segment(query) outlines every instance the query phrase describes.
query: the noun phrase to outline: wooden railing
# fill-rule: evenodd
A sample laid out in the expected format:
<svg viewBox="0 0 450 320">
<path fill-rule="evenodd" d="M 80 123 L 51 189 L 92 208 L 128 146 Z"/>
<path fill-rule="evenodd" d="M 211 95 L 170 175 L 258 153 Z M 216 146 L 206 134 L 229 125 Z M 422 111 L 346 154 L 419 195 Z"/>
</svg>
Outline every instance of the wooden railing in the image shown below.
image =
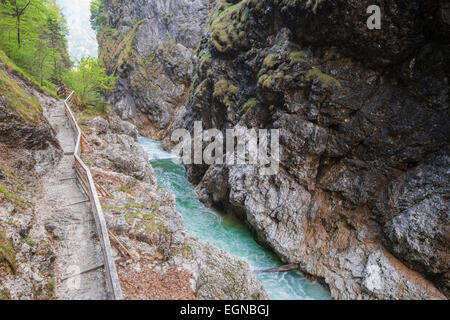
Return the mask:
<svg viewBox="0 0 450 320">
<path fill-rule="evenodd" d="M 69 120 L 69 122 L 76 134 L 76 143 L 74 153 L 75 167 L 77 178 L 84 191 L 88 195 L 91 205 L 93 214 L 95 219 L 97 230 L 103 253 L 104 263 L 104 268 L 109 298 L 113 300 L 122 300 L 123 296 L 116 268 L 115 262 L 112 256 L 111 246 L 105 220 L 97 191 L 96 185 L 89 169 L 84 163 L 81 158 L 82 148 L 82 139 L 85 139 L 70 108 L 71 101 L 74 96 L 74 92 L 72 92 L 64 102 L 65 106 L 65 112 Z"/>
</svg>

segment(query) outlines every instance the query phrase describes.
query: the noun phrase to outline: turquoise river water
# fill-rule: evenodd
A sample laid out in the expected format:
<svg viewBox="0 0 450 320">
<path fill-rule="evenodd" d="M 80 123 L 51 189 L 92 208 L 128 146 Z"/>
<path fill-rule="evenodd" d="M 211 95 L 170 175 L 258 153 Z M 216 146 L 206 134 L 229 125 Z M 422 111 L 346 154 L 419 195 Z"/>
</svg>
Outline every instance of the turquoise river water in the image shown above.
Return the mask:
<svg viewBox="0 0 450 320">
<path fill-rule="evenodd" d="M 226 216 L 207 208 L 197 199 L 193 187 L 188 180 L 184 167 L 173 161 L 174 157 L 162 149 L 160 143 L 146 138 L 139 138 L 139 142 L 144 148 L 148 154 L 158 180 L 159 185 L 173 193 L 176 197 L 177 210 L 182 214 L 185 227 L 191 236 L 214 245 L 234 256 L 247 261 L 253 270 L 260 270 L 282 266 L 281 261 L 272 253 L 255 242 L 250 232 L 240 220 L 230 216 Z M 257 273 L 259 279 L 272 299 L 300 300 L 309 299 L 330 299 L 329 294 L 321 285 L 309 281 L 298 272 L 290 272 L 286 273 Z"/>
</svg>

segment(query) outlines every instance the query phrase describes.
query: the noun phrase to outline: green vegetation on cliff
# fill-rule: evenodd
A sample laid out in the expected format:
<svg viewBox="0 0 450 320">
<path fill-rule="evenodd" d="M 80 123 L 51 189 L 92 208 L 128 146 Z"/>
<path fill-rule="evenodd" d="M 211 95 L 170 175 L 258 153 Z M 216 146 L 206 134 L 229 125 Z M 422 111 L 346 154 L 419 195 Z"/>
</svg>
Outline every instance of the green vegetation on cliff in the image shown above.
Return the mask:
<svg viewBox="0 0 450 320">
<path fill-rule="evenodd" d="M 4 0 L 0 2 L 0 47 L 13 62 L 17 67 L 27 78 L 31 78 L 33 82 L 49 92 L 54 93 L 55 89 L 55 85 L 60 85 L 62 78 L 65 69 L 70 66 L 70 60 L 67 51 L 67 42 L 65 36 L 67 32 L 66 22 L 60 14 L 59 8 L 53 1 L 47 0 Z"/>
<path fill-rule="evenodd" d="M 207 30 L 211 31 L 210 44 L 220 53 L 229 53 L 243 47 L 249 46 L 246 35 L 246 23 L 248 19 L 248 12 L 245 6 L 246 1 L 223 1 L 222 3 L 211 16 L 210 21 L 207 27 Z"/>
<path fill-rule="evenodd" d="M 107 20 L 107 15 L 105 10 L 106 0 L 93 0 L 90 7 L 91 15 L 90 19 L 92 28 L 97 31 L 100 31 L 105 24 Z"/>
<path fill-rule="evenodd" d="M 242 109 L 245 114 L 249 113 L 252 110 L 259 104 L 259 101 L 255 98 L 251 98 L 243 105 Z"/>
<path fill-rule="evenodd" d="M 21 211 L 25 210 L 29 205 L 27 201 L 15 193 L 15 192 L 0 184 L 0 201 L 1 203 L 4 199 L 5 200 L 13 204 L 16 210 Z"/>
<path fill-rule="evenodd" d="M 141 66 L 142 65 L 153 61 L 154 55 L 145 60 L 138 57 L 135 53 L 133 46 L 135 35 L 137 30 L 144 20 L 139 21 L 136 21 L 133 27 L 129 27 L 126 31 L 122 32 L 104 25 L 102 26 L 96 25 L 98 32 L 98 38 L 102 48 L 103 48 L 100 52 L 99 58 L 104 61 L 106 65 L 115 67 L 106 71 L 111 74 L 122 73 L 126 72 L 128 64 L 132 61 L 137 60 Z"/>
<path fill-rule="evenodd" d="M 306 73 L 307 80 L 318 80 L 324 88 L 335 87 L 340 88 L 341 86 L 340 82 L 336 79 L 324 73 L 318 68 L 315 67 L 311 69 Z"/>
<path fill-rule="evenodd" d="M 239 91 L 239 88 L 238 88 L 232 84 L 229 84 L 227 80 L 222 79 L 215 83 L 214 89 L 213 96 L 218 99 L 228 108 L 232 106 L 232 99 L 235 94 Z"/>
<path fill-rule="evenodd" d="M 61 15 L 58 7 L 53 0 L 0 0 L 0 98 L 3 105 L 12 113 L 18 116 L 25 121 L 35 123 L 41 120 L 42 109 L 39 103 L 30 93 L 23 89 L 21 79 L 56 97 L 56 87 L 64 84 L 76 92 L 78 105 L 83 107 L 83 117 L 89 117 L 100 112 L 104 114 L 106 105 L 102 102 L 101 93 L 113 87 L 115 78 L 107 75 L 101 61 L 93 58 L 83 58 L 75 68 L 70 68 L 72 64 L 68 56 L 66 35 L 67 29 L 65 20 Z"/>
</svg>

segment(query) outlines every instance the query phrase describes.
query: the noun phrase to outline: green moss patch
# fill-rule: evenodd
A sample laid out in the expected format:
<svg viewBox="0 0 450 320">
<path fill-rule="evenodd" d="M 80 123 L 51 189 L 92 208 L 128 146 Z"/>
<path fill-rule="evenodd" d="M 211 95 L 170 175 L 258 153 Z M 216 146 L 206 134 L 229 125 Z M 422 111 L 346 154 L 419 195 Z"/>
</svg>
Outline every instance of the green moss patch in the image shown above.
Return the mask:
<svg viewBox="0 0 450 320">
<path fill-rule="evenodd" d="M 1 173 L 8 179 L 15 182 L 19 182 L 19 180 L 17 176 L 12 169 L 7 166 L 7 165 L 0 162 L 0 173 Z"/>
<path fill-rule="evenodd" d="M 125 193 L 132 194 L 133 194 L 131 190 L 128 188 L 124 186 L 120 186 L 119 189 L 120 191 Z"/>
<path fill-rule="evenodd" d="M 139 229 L 144 228 L 146 233 L 167 233 L 168 231 L 167 227 L 162 222 L 158 222 L 154 213 L 148 212 L 136 211 L 129 213 L 125 214 L 125 219 L 128 224 L 132 224 L 137 221 L 135 228 Z"/>
<path fill-rule="evenodd" d="M 225 80 L 219 80 L 219 81 L 215 83 L 213 96 L 217 98 L 222 97 L 227 93 L 228 87 L 228 82 Z"/>
<path fill-rule="evenodd" d="M 231 100 L 235 94 L 239 91 L 239 88 L 233 85 L 234 84 L 229 84 L 227 80 L 222 79 L 215 83 L 213 95 L 215 98 L 219 100 L 228 108 L 232 106 L 232 102 Z"/>
<path fill-rule="evenodd" d="M 208 43 L 220 53 L 229 53 L 248 46 L 246 29 L 246 25 L 248 18 L 248 10 L 245 6 L 245 1 L 239 1 L 235 3 L 223 0 L 222 3 L 211 16 L 210 21 L 206 29 L 212 33 Z"/>
<path fill-rule="evenodd" d="M 334 87 L 341 88 L 341 86 L 340 82 L 336 79 L 324 73 L 318 68 L 315 67 L 311 69 L 306 73 L 306 79 L 309 80 L 317 80 L 321 83 L 322 87 L 327 88 Z"/>
<path fill-rule="evenodd" d="M 275 54 L 271 53 L 265 57 L 265 58 L 263 62 L 263 68 L 271 69 L 272 68 L 275 66 Z"/>
<path fill-rule="evenodd" d="M 246 114 L 255 108 L 259 103 L 259 101 L 258 100 L 254 98 L 250 98 L 243 106 L 243 110 L 245 113 Z"/>
<path fill-rule="evenodd" d="M 200 99 L 204 97 L 208 91 L 208 85 L 209 81 L 208 80 L 204 80 L 197 86 L 194 92 L 194 97 L 198 99 Z"/>
<path fill-rule="evenodd" d="M 10 295 L 8 289 L 4 289 L 0 290 L 0 300 L 10 300 Z"/>
<path fill-rule="evenodd" d="M 18 211 L 22 211 L 29 207 L 29 203 L 14 192 L 10 190 L 5 186 L 0 184 L 0 202 L 4 201 L 5 200 L 9 202 L 14 205 L 14 206 Z"/>
<path fill-rule="evenodd" d="M 294 52 L 290 52 L 289 57 L 290 60 L 295 63 L 301 62 L 305 62 L 307 61 L 305 52 L 303 51 L 292 51 Z"/>
</svg>

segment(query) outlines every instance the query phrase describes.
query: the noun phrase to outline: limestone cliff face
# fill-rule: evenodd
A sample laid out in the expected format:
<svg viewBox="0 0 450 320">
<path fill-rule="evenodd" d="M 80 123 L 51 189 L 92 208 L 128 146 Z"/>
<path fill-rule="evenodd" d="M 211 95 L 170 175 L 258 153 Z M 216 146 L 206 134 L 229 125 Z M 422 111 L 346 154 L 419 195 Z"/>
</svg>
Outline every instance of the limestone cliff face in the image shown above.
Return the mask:
<svg viewBox="0 0 450 320">
<path fill-rule="evenodd" d="M 190 166 L 187 171 L 204 203 L 237 213 L 251 227 L 259 241 L 270 247 L 286 262 L 299 264 L 300 270 L 322 280 L 329 288 L 333 297 L 351 299 L 419 299 L 444 298 L 450 294 L 449 279 L 449 132 L 450 15 L 448 2 L 419 0 L 379 2 L 382 12 L 382 30 L 368 30 L 366 8 L 374 1 L 329 0 L 305 1 L 270 0 L 218 1 L 209 15 L 210 3 L 202 2 L 167 1 L 168 13 L 158 1 L 119 1 L 122 13 L 109 4 L 110 26 L 116 28 L 109 38 L 126 39 L 125 34 L 133 34 L 132 47 L 124 47 L 107 62 L 109 69 L 118 71 L 122 78 L 112 99 L 118 111 L 138 109 L 150 115 L 153 124 L 152 137 L 165 138 L 172 126 L 192 129 L 194 120 L 201 120 L 205 128 L 225 129 L 239 125 L 251 128 L 281 129 L 281 172 L 275 176 L 259 176 L 257 168 L 250 166 Z M 164 24 L 165 13 L 185 16 L 189 31 L 180 33 Z M 138 67 L 145 51 L 156 68 L 144 68 L 148 78 L 138 76 Z M 121 23 L 132 9 L 144 15 L 140 24 Z M 195 65 L 174 62 L 195 52 Z M 107 44 L 100 34 L 100 43 L 105 49 Z M 126 42 L 112 42 L 111 48 Z M 178 26 L 182 18 L 170 22 Z M 102 49 L 104 54 L 117 51 Z M 155 70 L 155 76 L 149 75 L 148 70 Z"/>
<path fill-rule="evenodd" d="M 154 138 L 162 138 L 168 130 L 178 109 L 183 105 L 186 100 L 191 81 L 191 75 L 193 71 L 193 58 L 205 26 L 206 20 L 214 2 L 210 0 L 195 0 L 143 1 L 122 0 L 118 1 L 107 1 L 104 9 L 107 13 L 109 20 L 105 25 L 100 27 L 98 38 L 100 49 L 99 55 L 104 60 L 109 71 L 120 76 L 115 92 L 108 97 L 110 101 L 121 116 L 125 119 L 138 120 L 141 131 Z"/>
</svg>

